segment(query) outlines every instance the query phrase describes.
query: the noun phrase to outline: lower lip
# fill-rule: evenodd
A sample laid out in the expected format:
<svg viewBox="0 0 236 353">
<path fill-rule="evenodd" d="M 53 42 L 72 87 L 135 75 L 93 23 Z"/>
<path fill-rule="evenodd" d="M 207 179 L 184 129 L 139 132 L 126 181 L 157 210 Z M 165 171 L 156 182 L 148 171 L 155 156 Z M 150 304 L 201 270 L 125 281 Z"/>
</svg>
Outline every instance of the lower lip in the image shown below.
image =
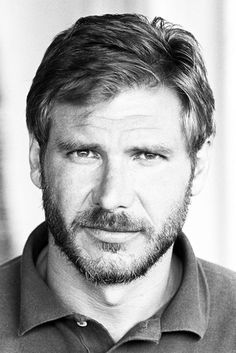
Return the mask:
<svg viewBox="0 0 236 353">
<path fill-rule="evenodd" d="M 131 240 L 136 237 L 139 233 L 140 232 L 116 232 L 108 231 L 92 228 L 84 228 L 84 229 L 86 233 L 100 241 L 110 243 L 122 243 L 127 242 Z"/>
</svg>

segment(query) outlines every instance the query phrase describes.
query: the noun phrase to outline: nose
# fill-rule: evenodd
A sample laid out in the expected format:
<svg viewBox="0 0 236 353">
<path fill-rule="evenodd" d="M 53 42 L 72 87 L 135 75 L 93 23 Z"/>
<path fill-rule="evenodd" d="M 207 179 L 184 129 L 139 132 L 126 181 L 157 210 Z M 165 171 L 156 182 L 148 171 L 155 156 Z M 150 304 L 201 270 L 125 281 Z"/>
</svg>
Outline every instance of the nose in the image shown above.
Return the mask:
<svg viewBox="0 0 236 353">
<path fill-rule="evenodd" d="M 92 198 L 93 204 L 107 210 L 113 210 L 121 208 L 128 208 L 132 205 L 134 196 L 133 185 L 131 178 L 128 172 L 125 167 L 116 162 L 112 163 L 107 163 L 104 167 L 99 178 L 97 183 L 92 192 Z"/>
</svg>

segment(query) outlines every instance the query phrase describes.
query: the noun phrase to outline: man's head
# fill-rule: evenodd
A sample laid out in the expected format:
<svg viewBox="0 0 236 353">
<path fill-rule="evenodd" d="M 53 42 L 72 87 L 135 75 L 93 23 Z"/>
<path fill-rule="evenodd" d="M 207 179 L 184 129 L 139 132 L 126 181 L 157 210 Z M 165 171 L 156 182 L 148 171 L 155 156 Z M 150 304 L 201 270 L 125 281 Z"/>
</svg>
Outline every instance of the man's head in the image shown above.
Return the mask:
<svg viewBox="0 0 236 353">
<path fill-rule="evenodd" d="M 87 278 L 102 283 L 128 282 L 146 273 L 172 245 L 185 220 L 191 193 L 197 192 L 205 169 L 210 138 L 215 133 L 212 115 L 214 104 L 212 93 L 207 81 L 205 69 L 197 43 L 191 34 L 160 19 L 156 19 L 150 24 L 145 17 L 128 14 L 81 18 L 72 28 L 58 35 L 48 49 L 34 79 L 27 101 L 27 122 L 31 137 L 31 159 L 32 179 L 37 186 L 42 187 L 45 212 L 49 227 L 57 245 Z"/>
<path fill-rule="evenodd" d="M 35 136 L 40 146 L 45 147 L 49 136 L 51 119 L 49 113 L 56 102 L 76 103 L 85 107 L 90 107 L 98 103 L 111 100 L 120 93 L 127 89 L 141 87 L 151 88 L 163 85 L 174 89 L 178 95 L 182 105 L 182 111 L 181 122 L 189 153 L 193 155 L 199 150 L 206 139 L 214 133 L 214 124 L 212 118 L 214 106 L 214 101 L 211 90 L 206 77 L 206 72 L 197 43 L 192 34 L 159 18 L 155 18 L 151 23 L 143 16 L 132 14 L 118 15 L 92 16 L 79 19 L 74 25 L 57 36 L 47 50 L 43 59 L 38 69 L 27 99 L 27 122 L 29 131 Z"/>
</svg>

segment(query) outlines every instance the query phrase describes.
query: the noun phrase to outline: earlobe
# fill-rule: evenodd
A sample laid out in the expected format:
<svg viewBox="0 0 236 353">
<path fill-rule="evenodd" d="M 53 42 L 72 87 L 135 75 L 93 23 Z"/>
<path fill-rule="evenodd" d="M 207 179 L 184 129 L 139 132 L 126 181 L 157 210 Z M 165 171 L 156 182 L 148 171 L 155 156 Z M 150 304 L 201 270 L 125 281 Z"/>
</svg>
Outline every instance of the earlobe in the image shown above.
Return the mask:
<svg viewBox="0 0 236 353">
<path fill-rule="evenodd" d="M 40 154 L 40 148 L 38 143 L 35 137 L 31 135 L 30 136 L 29 156 L 30 168 L 30 173 L 31 179 L 35 186 L 36 186 L 41 189 L 41 173 Z"/>
<path fill-rule="evenodd" d="M 213 138 L 211 137 L 206 140 L 201 148 L 197 153 L 196 157 L 195 168 L 192 187 L 192 196 L 199 194 L 203 187 L 207 176 L 210 162 L 210 159 L 212 147 Z"/>
</svg>

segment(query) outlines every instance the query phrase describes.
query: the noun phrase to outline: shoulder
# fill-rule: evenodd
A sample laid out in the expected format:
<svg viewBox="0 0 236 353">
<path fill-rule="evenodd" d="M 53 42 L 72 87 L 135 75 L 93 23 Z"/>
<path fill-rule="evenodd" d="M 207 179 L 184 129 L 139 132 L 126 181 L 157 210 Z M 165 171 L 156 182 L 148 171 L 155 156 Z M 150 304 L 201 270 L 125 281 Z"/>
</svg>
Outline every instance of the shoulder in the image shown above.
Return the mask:
<svg viewBox="0 0 236 353">
<path fill-rule="evenodd" d="M 10 287 L 15 290 L 15 284 L 19 282 L 20 278 L 20 269 L 21 257 L 19 256 L 5 263 L 0 266 L 0 288 L 1 294 L 5 291 L 7 291 Z M 14 287 L 13 288 L 13 283 L 15 283 Z"/>
<path fill-rule="evenodd" d="M 7 337 L 9 333 L 15 331 L 17 323 L 18 318 L 20 295 L 20 267 L 21 259 L 22 258 L 18 257 L 0 266 L 0 313 L 1 317 L 0 324 L 0 334 L 1 338 Z"/>
<path fill-rule="evenodd" d="M 232 307 L 236 308 L 236 272 L 218 265 L 209 262 L 201 259 L 197 259 L 202 267 L 207 280 L 208 285 L 210 294 L 211 300 L 213 304 L 219 301 L 221 302 L 221 308 L 223 303 L 227 303 L 229 308 Z"/>
<path fill-rule="evenodd" d="M 207 280 L 210 290 L 215 291 L 217 291 L 218 296 L 219 295 L 224 293 L 232 296 L 236 301 L 236 272 L 216 264 L 200 259 L 198 259 L 198 261 L 202 267 L 207 279 Z"/>
<path fill-rule="evenodd" d="M 18 301 L 20 289 L 20 271 L 21 257 L 17 257 L 6 263 L 0 266 L 0 307 L 1 315 L 3 315 L 3 313 L 7 312 L 8 308 L 12 308 L 15 306 L 15 302 Z"/>
<path fill-rule="evenodd" d="M 218 265 L 202 260 L 198 259 L 200 268 L 201 267 L 206 278 L 209 294 L 209 327 L 207 335 L 217 336 L 219 340 L 225 347 L 225 352 L 231 351 L 232 346 L 235 347 L 236 337 L 236 333 L 235 329 L 236 325 L 236 274 L 235 272 Z M 216 338 L 214 338 L 214 342 L 217 342 Z"/>
</svg>

